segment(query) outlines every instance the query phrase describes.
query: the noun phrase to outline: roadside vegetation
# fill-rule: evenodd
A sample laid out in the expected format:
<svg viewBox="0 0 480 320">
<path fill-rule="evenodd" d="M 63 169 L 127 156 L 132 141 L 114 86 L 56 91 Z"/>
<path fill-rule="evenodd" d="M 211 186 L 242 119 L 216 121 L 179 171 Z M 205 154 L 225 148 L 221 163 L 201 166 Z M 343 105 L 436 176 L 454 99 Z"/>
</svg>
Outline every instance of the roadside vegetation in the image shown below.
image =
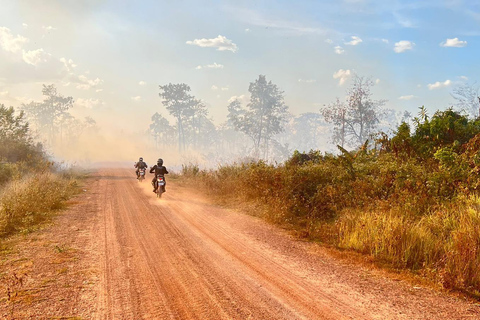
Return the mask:
<svg viewBox="0 0 480 320">
<path fill-rule="evenodd" d="M 78 188 L 75 181 L 71 179 L 71 175 L 60 172 L 55 164 L 49 160 L 41 144 L 34 142 L 23 112 L 16 112 L 13 107 L 8 108 L 0 104 L 0 238 L 19 232 L 29 231 L 40 223 L 47 220 L 55 210 L 61 208 L 67 199 L 77 192 Z"/>
<path fill-rule="evenodd" d="M 407 269 L 440 283 L 446 288 L 465 291 L 478 296 L 480 292 L 480 118 L 472 119 L 451 109 L 436 112 L 430 119 L 423 108 L 419 116 L 414 118 L 410 126 L 406 121 L 398 126 L 393 136 L 379 134 L 359 148 L 350 152 L 339 146 L 339 155 L 327 154 L 313 150 L 307 153 L 294 152 L 285 163 L 275 165 L 257 161 L 222 166 L 214 170 L 201 170 L 195 165 L 183 166 L 182 179 L 193 182 L 222 203 L 250 203 L 256 205 L 262 217 L 270 221 L 296 230 L 297 234 L 343 249 L 353 250 L 370 256 L 397 269 Z"/>
</svg>

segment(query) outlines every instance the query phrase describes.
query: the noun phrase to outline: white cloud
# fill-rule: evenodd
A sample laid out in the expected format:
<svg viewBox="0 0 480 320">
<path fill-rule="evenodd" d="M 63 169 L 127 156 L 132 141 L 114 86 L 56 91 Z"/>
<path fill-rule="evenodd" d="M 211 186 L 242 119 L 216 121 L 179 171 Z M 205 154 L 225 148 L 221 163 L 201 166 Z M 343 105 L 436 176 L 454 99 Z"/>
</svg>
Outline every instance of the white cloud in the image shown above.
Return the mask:
<svg viewBox="0 0 480 320">
<path fill-rule="evenodd" d="M 443 82 L 440 82 L 438 81 L 432 84 L 428 84 L 427 87 L 431 90 L 437 89 L 450 86 L 452 84 L 451 80 L 447 80 Z"/>
<path fill-rule="evenodd" d="M 397 99 L 402 100 L 410 100 L 414 98 L 416 98 L 416 96 L 412 95 L 407 95 L 405 96 L 401 96 Z"/>
<path fill-rule="evenodd" d="M 136 97 L 131 97 L 132 100 L 137 102 L 142 100 L 142 97 L 140 96 L 134 96 Z"/>
<path fill-rule="evenodd" d="M 64 86 L 68 86 L 71 84 L 75 85 L 77 89 L 83 90 L 96 89 L 96 93 L 97 92 L 103 91 L 97 87 L 104 83 L 104 81 L 98 78 L 92 79 L 88 77 L 89 71 L 85 71 L 83 75 L 79 75 L 74 72 L 77 66 L 72 59 L 68 59 L 63 57 L 58 60 L 63 64 L 63 68 L 62 73 L 67 75 L 64 80 Z"/>
<path fill-rule="evenodd" d="M 468 81 L 468 77 L 466 76 L 460 76 L 459 78 L 464 81 Z"/>
<path fill-rule="evenodd" d="M 389 43 L 389 40 L 387 39 L 381 39 L 381 41 L 387 44 Z"/>
<path fill-rule="evenodd" d="M 21 51 L 24 44 L 30 41 L 26 38 L 20 35 L 14 36 L 11 32 L 9 28 L 4 27 L 0 27 L 0 47 L 4 50 L 8 52 L 16 53 Z"/>
<path fill-rule="evenodd" d="M 349 70 L 345 70 L 341 69 L 339 70 L 333 74 L 333 78 L 335 79 L 339 79 L 339 83 L 338 84 L 339 86 L 343 85 L 346 81 L 351 75 L 351 71 Z"/>
<path fill-rule="evenodd" d="M 250 32 L 251 30 L 248 28 L 247 27 L 244 31 L 246 32 Z"/>
<path fill-rule="evenodd" d="M 214 62 L 213 64 L 206 65 L 202 66 L 200 65 L 195 68 L 196 70 L 207 69 L 223 69 L 224 67 L 224 65 L 220 64 L 218 64 Z"/>
<path fill-rule="evenodd" d="M 5 96 L 9 94 L 9 91 L 2 91 L 4 92 L 0 92 L 0 96 Z"/>
<path fill-rule="evenodd" d="M 441 43 L 440 44 L 441 47 L 464 47 L 467 45 L 467 41 L 462 41 L 457 38 L 449 39 L 447 37 L 447 40 Z"/>
<path fill-rule="evenodd" d="M 237 45 L 232 42 L 233 41 L 228 39 L 224 36 L 220 35 L 218 37 L 211 39 L 201 38 L 203 39 L 196 39 L 192 41 L 187 41 L 186 44 L 199 46 L 202 47 L 210 47 L 217 48 L 218 51 L 229 51 L 236 52 L 238 49 Z"/>
<path fill-rule="evenodd" d="M 316 81 L 316 79 L 306 79 L 308 80 L 302 79 L 298 79 L 298 82 L 303 83 L 315 83 Z"/>
<path fill-rule="evenodd" d="M 351 36 L 351 39 L 353 39 L 349 42 L 344 43 L 347 45 L 351 45 L 353 46 L 357 45 L 362 42 L 364 41 L 360 38 L 356 36 Z"/>
<path fill-rule="evenodd" d="M 51 55 L 47 53 L 42 49 L 36 49 L 38 50 L 27 51 L 23 51 L 23 60 L 28 64 L 35 66 L 39 65 L 39 64 L 47 62 L 47 61 L 50 56 Z"/>
<path fill-rule="evenodd" d="M 148 84 L 144 81 L 139 81 L 138 85 L 142 86 L 146 86 L 144 85 Z"/>
<path fill-rule="evenodd" d="M 325 42 L 329 44 L 332 44 L 333 42 L 334 41 L 330 39 L 326 39 Z"/>
<path fill-rule="evenodd" d="M 394 50 L 396 53 L 400 53 L 404 52 L 408 50 L 412 50 L 414 45 L 416 44 L 410 41 L 403 40 L 396 43 L 395 44 Z"/>
<path fill-rule="evenodd" d="M 85 99 L 79 98 L 75 100 L 75 104 L 88 109 L 92 109 L 94 108 L 103 106 L 105 104 L 104 101 L 103 101 L 99 99 Z"/>
<path fill-rule="evenodd" d="M 76 88 L 79 89 L 84 90 L 88 90 L 88 89 L 97 87 L 99 85 L 103 84 L 103 80 L 102 80 L 98 78 L 94 79 L 90 79 L 88 78 L 84 75 L 77 76 L 73 75 L 74 79 L 76 80 L 77 84 Z"/>
<path fill-rule="evenodd" d="M 212 85 L 211 88 L 211 90 L 215 90 L 213 91 L 218 90 L 218 87 L 216 85 Z"/>
<path fill-rule="evenodd" d="M 28 28 L 28 24 L 24 23 L 22 23 L 23 28 L 26 29 Z"/>
<path fill-rule="evenodd" d="M 96 93 L 101 92 L 104 90 L 102 89 L 96 89 L 95 92 L 98 92 Z"/>
<path fill-rule="evenodd" d="M 69 72 L 73 72 L 73 71 L 77 66 L 73 61 L 72 59 L 67 59 L 62 57 L 62 58 L 59 59 L 64 65 L 67 71 Z"/>
<path fill-rule="evenodd" d="M 227 91 L 230 89 L 227 87 L 222 87 L 221 90 L 223 91 Z"/>
<path fill-rule="evenodd" d="M 337 54 L 339 54 L 339 55 L 344 53 L 345 52 L 343 48 L 341 46 L 337 46 L 334 48 L 334 52 Z"/>
<path fill-rule="evenodd" d="M 381 80 L 377 78 L 375 81 L 375 84 L 379 84 L 381 81 Z"/>
</svg>

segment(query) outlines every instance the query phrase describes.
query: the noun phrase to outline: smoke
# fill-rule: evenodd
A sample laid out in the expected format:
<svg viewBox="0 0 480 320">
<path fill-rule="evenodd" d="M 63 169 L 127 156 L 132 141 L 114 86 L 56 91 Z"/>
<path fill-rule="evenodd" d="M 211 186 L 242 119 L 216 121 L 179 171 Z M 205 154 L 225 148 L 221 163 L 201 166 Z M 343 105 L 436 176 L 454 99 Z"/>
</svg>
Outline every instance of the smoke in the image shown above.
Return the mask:
<svg viewBox="0 0 480 320">
<path fill-rule="evenodd" d="M 131 166 L 138 161 L 139 157 L 143 157 L 145 162 L 150 166 L 154 165 L 158 158 L 162 158 L 166 166 L 170 165 L 177 166 L 182 162 L 182 157 L 176 150 L 175 146 L 160 146 L 156 147 L 154 142 L 146 139 L 144 135 L 125 134 L 120 132 L 115 133 L 113 132 L 104 133 L 98 132 L 89 132 L 81 135 L 74 141 L 66 141 L 65 143 L 50 147 L 49 150 L 53 154 L 56 161 L 64 162 L 84 167 L 91 167 L 100 166 L 104 163 L 114 163 L 118 166 Z"/>
</svg>

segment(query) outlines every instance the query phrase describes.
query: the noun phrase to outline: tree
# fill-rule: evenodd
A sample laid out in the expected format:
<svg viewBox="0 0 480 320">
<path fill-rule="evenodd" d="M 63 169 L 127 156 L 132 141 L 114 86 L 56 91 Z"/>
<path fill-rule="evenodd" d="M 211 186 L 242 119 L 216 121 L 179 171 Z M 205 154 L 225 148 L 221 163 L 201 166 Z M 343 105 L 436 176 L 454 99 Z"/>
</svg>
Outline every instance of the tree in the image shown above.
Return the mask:
<svg viewBox="0 0 480 320">
<path fill-rule="evenodd" d="M 51 85 L 43 85 L 42 92 L 45 98 L 44 98 L 43 102 L 31 102 L 27 104 L 23 104 L 23 108 L 27 114 L 34 122 L 39 130 L 44 133 L 50 145 L 55 144 L 57 134 L 59 131 L 61 136 L 63 128 L 62 119 L 69 113 L 66 111 L 72 107 L 74 101 L 72 97 L 65 97 L 59 94 L 53 84 Z"/>
<path fill-rule="evenodd" d="M 333 124 L 333 132 L 332 139 L 333 143 L 338 144 L 343 148 L 345 145 L 346 136 L 347 118 L 347 108 L 346 104 L 342 102 L 337 98 L 335 102 L 328 105 L 328 107 L 321 109 L 321 113 L 323 116 L 326 122 Z"/>
<path fill-rule="evenodd" d="M 325 124 L 321 114 L 312 112 L 310 112 L 301 114 L 293 119 L 293 132 L 290 134 L 292 143 L 298 151 L 305 152 L 314 149 L 320 149 L 320 145 L 321 137 L 325 128 Z"/>
<path fill-rule="evenodd" d="M 471 85 L 465 83 L 465 84 L 459 86 L 453 89 L 452 95 L 456 102 L 455 106 L 461 111 L 467 112 L 469 114 L 475 117 L 480 116 L 480 101 L 479 86 Z"/>
<path fill-rule="evenodd" d="M 200 111 L 202 112 L 206 111 L 204 105 L 200 106 L 201 102 L 188 93 L 192 90 L 187 84 L 173 84 L 169 83 L 169 85 L 159 86 L 161 92 L 159 93 L 160 97 L 164 99 L 162 103 L 167 109 L 171 115 L 175 117 L 177 121 L 179 151 L 186 150 L 186 131 L 189 119 L 196 116 Z"/>
<path fill-rule="evenodd" d="M 200 137 L 204 132 L 205 127 L 209 125 L 212 122 L 207 118 L 208 112 L 205 105 L 201 100 L 193 99 L 191 108 L 191 112 L 190 117 L 187 118 L 185 124 L 185 128 L 188 133 L 186 136 L 190 138 L 189 141 L 194 148 L 198 147 Z"/>
<path fill-rule="evenodd" d="M 149 128 L 150 133 L 154 136 L 156 148 L 158 148 L 158 142 L 161 141 L 165 144 L 165 142 L 170 140 L 174 138 L 175 133 L 174 132 L 174 128 L 169 124 L 168 120 L 159 113 L 155 113 L 151 118 L 152 122 Z"/>
<path fill-rule="evenodd" d="M 379 122 L 379 115 L 380 108 L 385 104 L 386 100 L 372 100 L 371 88 L 374 83 L 369 79 L 355 75 L 352 86 L 347 90 L 347 98 L 344 104 L 337 98 L 336 102 L 321 110 L 324 116 L 326 121 L 332 123 L 334 127 L 333 141 L 340 144 L 342 148 L 346 145 L 353 147 L 358 147 L 364 144 L 367 139 L 374 131 Z"/>
<path fill-rule="evenodd" d="M 264 152 L 263 157 L 268 159 L 269 142 L 273 136 L 283 131 L 283 126 L 288 113 L 288 107 L 284 104 L 283 92 L 279 88 L 271 82 L 267 82 L 265 75 L 260 75 L 257 80 L 249 84 L 250 102 L 244 108 L 238 100 L 232 101 L 228 107 L 229 112 L 228 117 L 233 124 L 236 130 L 244 133 L 252 139 L 254 146 L 254 155 L 259 158 L 260 152 L 262 146 Z"/>
<path fill-rule="evenodd" d="M 16 162 L 17 161 L 33 161 L 38 158 L 43 157 L 43 152 L 40 144 L 34 144 L 33 140 L 30 135 L 28 123 L 25 120 L 25 115 L 22 110 L 17 116 L 13 107 L 7 108 L 0 104 L 0 161 Z"/>
</svg>

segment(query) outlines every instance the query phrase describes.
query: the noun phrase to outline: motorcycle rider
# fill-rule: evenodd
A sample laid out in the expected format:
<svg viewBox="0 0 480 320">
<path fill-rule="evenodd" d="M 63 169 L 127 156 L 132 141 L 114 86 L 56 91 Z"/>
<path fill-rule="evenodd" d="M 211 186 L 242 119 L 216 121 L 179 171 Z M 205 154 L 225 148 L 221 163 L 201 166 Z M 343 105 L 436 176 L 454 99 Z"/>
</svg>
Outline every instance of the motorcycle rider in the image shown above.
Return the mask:
<svg viewBox="0 0 480 320">
<path fill-rule="evenodd" d="M 159 158 L 157 161 L 157 164 L 152 167 L 151 166 L 150 173 L 155 173 L 154 178 L 153 176 L 152 184 L 154 187 L 153 192 L 156 192 L 156 190 L 158 186 L 156 186 L 156 179 L 157 175 L 163 175 L 168 174 L 168 172 L 165 166 L 163 166 L 163 159 Z M 163 187 L 163 192 L 166 192 L 165 188 L 166 184 L 166 180 L 165 182 L 165 184 Z"/>
<path fill-rule="evenodd" d="M 136 162 L 134 166 L 136 169 L 137 180 L 139 178 L 140 172 L 139 174 L 140 169 L 145 169 L 149 166 L 143 161 L 143 157 L 140 157 L 138 162 L 137 163 Z"/>
</svg>

